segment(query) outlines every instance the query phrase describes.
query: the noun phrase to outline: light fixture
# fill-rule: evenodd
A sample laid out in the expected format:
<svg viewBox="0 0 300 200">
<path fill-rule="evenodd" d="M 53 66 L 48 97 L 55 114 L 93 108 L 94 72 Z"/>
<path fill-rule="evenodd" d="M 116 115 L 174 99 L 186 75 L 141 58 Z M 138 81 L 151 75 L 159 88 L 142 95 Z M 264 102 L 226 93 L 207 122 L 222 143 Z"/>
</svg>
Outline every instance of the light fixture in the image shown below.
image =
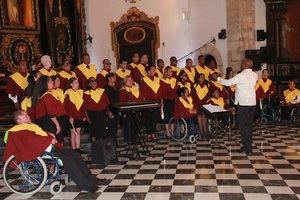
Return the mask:
<svg viewBox="0 0 300 200">
<path fill-rule="evenodd" d="M 89 41 L 92 45 L 93 39 L 93 37 L 89 34 L 88 33 L 88 37 L 83 40 L 85 41 Z"/>
<path fill-rule="evenodd" d="M 189 18 L 189 12 L 184 10 L 183 10 L 181 14 L 182 21 L 183 20 L 188 20 Z"/>
<path fill-rule="evenodd" d="M 134 3 L 138 2 L 136 1 L 138 0 L 125 0 L 125 2 Z M 141 0 L 139 0 L 139 1 L 140 1 Z"/>
</svg>

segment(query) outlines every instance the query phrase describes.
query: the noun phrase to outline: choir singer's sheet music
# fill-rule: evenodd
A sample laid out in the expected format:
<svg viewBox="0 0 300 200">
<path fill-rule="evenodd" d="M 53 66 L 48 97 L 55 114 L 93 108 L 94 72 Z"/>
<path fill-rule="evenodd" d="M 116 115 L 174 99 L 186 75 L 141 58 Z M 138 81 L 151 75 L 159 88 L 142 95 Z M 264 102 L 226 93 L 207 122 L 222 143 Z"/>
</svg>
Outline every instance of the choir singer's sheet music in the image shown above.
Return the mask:
<svg viewBox="0 0 300 200">
<path fill-rule="evenodd" d="M 210 105 L 212 104 L 205 104 L 207 105 L 202 105 L 203 107 L 211 113 L 222 112 L 227 112 L 227 110 L 226 110 L 220 106 Z"/>
</svg>

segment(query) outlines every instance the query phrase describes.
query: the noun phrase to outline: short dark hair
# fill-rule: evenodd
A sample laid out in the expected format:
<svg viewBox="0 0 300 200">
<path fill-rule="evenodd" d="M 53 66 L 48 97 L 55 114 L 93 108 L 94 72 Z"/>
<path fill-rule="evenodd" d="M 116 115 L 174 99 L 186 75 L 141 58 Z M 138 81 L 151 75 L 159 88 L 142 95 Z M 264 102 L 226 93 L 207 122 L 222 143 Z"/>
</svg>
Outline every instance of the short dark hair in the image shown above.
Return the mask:
<svg viewBox="0 0 300 200">
<path fill-rule="evenodd" d="M 89 54 L 85 52 L 86 53 L 83 53 L 81 58 L 83 58 L 85 56 L 91 56 Z"/>
</svg>

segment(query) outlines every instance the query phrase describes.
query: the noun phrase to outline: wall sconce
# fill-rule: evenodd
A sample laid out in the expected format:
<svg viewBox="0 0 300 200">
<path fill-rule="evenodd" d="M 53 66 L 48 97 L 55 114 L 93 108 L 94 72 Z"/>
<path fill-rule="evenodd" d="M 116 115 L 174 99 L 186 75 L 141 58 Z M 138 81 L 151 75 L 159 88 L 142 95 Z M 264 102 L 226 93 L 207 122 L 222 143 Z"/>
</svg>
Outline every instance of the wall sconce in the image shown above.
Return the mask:
<svg viewBox="0 0 300 200">
<path fill-rule="evenodd" d="M 184 20 L 189 20 L 189 12 L 184 10 L 183 10 L 181 14 L 181 19 Z"/>
<path fill-rule="evenodd" d="M 221 39 L 226 39 L 227 38 L 226 33 L 226 29 L 221 29 L 221 30 L 218 34 L 218 38 Z"/>
<path fill-rule="evenodd" d="M 93 39 L 93 37 L 89 34 L 88 33 L 88 37 L 83 40 L 85 41 L 89 41 L 92 45 Z"/>
</svg>

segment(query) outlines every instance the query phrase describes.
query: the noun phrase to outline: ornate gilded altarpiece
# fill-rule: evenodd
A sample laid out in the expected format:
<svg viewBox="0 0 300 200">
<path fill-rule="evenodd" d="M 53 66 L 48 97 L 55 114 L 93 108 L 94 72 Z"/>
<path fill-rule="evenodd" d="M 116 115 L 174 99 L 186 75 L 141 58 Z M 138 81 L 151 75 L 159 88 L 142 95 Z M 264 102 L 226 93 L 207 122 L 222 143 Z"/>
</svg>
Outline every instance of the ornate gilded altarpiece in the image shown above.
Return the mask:
<svg viewBox="0 0 300 200">
<path fill-rule="evenodd" d="M 147 14 L 135 7 L 131 7 L 127 12 L 128 13 L 123 14 L 118 22 L 110 22 L 111 29 L 112 45 L 112 50 L 114 51 L 117 63 L 121 60 L 126 60 L 130 62 L 132 55 L 132 53 L 136 52 L 141 53 L 147 53 L 149 56 L 149 64 L 154 64 L 155 59 L 157 59 L 157 52 L 160 44 L 159 23 L 159 17 L 149 17 Z"/>
</svg>

